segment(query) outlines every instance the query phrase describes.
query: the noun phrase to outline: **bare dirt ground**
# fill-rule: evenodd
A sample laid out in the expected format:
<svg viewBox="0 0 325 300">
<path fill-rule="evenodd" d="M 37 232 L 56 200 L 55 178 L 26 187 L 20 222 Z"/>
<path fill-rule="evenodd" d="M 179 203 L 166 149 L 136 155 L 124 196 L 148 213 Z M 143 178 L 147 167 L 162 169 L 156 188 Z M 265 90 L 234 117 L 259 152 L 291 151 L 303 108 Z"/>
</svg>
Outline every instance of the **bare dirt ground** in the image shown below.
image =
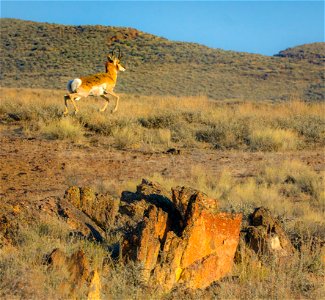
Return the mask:
<svg viewBox="0 0 325 300">
<path fill-rule="evenodd" d="M 265 164 L 279 164 L 286 160 L 299 160 L 309 165 L 316 171 L 325 170 L 324 154 L 322 150 L 276 153 L 222 151 L 198 149 L 181 149 L 180 154 L 176 155 L 153 151 L 117 150 L 106 145 L 104 140 L 98 140 L 96 144 L 87 143 L 80 145 L 64 141 L 52 141 L 25 136 L 18 127 L 0 125 L 0 141 L 1 145 L 0 152 L 0 199 L 13 200 L 38 200 L 48 196 L 62 196 L 66 188 L 73 183 L 81 185 L 93 185 L 102 182 L 111 182 L 120 183 L 143 178 L 156 173 L 172 178 L 176 178 L 178 182 L 187 179 L 193 167 L 199 165 L 212 176 L 216 176 L 224 169 L 229 169 L 234 176 L 240 178 L 255 176 Z"/>
</svg>

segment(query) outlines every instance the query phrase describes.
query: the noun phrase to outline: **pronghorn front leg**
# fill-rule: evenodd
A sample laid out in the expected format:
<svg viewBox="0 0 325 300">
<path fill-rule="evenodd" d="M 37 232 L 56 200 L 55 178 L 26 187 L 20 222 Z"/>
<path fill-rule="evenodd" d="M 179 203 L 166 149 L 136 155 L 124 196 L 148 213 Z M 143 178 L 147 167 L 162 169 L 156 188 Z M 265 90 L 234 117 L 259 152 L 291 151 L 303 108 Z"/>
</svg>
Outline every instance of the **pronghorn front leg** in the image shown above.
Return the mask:
<svg viewBox="0 0 325 300">
<path fill-rule="evenodd" d="M 112 91 L 106 91 L 107 93 L 115 97 L 116 97 L 116 102 L 115 107 L 112 111 L 112 113 L 116 112 L 118 108 L 119 100 L 119 96 Z"/>
<path fill-rule="evenodd" d="M 106 100 L 106 102 L 103 108 L 99 110 L 102 112 L 104 112 L 106 109 L 110 100 L 107 96 L 103 95 L 101 95 L 102 98 Z"/>
</svg>

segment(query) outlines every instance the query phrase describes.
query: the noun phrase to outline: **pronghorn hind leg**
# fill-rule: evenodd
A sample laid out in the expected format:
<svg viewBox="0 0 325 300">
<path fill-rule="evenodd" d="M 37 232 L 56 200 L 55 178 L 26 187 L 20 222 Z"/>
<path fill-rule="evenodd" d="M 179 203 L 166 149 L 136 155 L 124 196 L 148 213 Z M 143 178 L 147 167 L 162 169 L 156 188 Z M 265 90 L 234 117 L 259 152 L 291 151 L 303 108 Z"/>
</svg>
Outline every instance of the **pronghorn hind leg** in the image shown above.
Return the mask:
<svg viewBox="0 0 325 300">
<path fill-rule="evenodd" d="M 76 98 L 71 98 L 73 97 L 70 98 L 75 110 L 74 114 L 75 113 L 76 115 L 79 110 L 76 104 L 75 99 Z"/>
<path fill-rule="evenodd" d="M 102 106 L 104 107 L 99 110 L 102 112 L 104 112 L 106 109 L 110 100 L 107 96 L 103 95 L 99 96 L 106 100 L 106 102 L 104 106 Z"/>
<path fill-rule="evenodd" d="M 63 113 L 63 114 L 65 117 L 68 113 L 68 107 L 67 100 L 71 99 L 70 98 L 70 96 L 69 95 L 65 95 L 64 97 L 65 109 Z"/>
<path fill-rule="evenodd" d="M 74 113 L 75 113 L 76 115 L 79 110 L 76 104 L 75 100 L 76 98 L 80 99 L 80 95 L 79 97 L 77 93 L 72 93 L 74 94 L 69 94 L 69 97 L 74 107 L 75 111 Z"/>
<path fill-rule="evenodd" d="M 71 100 L 71 101 L 73 105 L 75 110 L 75 115 L 79 110 L 76 104 L 75 99 L 76 98 L 78 98 L 78 96 L 76 97 L 75 95 L 77 94 L 68 94 L 64 96 L 65 108 L 65 110 L 63 114 L 65 117 L 68 113 L 68 107 L 67 100 Z"/>
<path fill-rule="evenodd" d="M 113 108 L 112 113 L 116 112 L 118 108 L 119 100 L 119 96 L 112 91 L 107 91 L 107 93 L 108 93 L 116 98 L 116 103 L 114 109 Z"/>
</svg>

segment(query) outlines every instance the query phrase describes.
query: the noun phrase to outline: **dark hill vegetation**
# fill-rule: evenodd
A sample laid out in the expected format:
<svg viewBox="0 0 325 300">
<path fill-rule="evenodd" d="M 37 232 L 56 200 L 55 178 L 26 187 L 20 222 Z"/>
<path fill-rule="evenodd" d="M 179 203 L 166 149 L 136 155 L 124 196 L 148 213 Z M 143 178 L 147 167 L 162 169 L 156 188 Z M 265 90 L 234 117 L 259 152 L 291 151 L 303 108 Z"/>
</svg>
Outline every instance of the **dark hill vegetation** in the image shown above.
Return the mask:
<svg viewBox="0 0 325 300">
<path fill-rule="evenodd" d="M 98 26 L 68 26 L 9 19 L 1 19 L 1 38 L 0 85 L 8 87 L 32 87 L 64 89 L 68 79 L 103 71 L 107 53 L 115 46 L 119 46 L 124 54 L 123 60 L 128 70 L 119 77 L 117 90 L 121 92 L 148 95 L 175 95 L 179 96 L 202 95 L 217 99 L 283 100 L 297 98 L 310 101 L 317 100 L 324 100 L 324 43 L 309 44 L 282 51 L 274 57 L 215 49 L 192 43 L 174 42 L 130 28 Z"/>
</svg>

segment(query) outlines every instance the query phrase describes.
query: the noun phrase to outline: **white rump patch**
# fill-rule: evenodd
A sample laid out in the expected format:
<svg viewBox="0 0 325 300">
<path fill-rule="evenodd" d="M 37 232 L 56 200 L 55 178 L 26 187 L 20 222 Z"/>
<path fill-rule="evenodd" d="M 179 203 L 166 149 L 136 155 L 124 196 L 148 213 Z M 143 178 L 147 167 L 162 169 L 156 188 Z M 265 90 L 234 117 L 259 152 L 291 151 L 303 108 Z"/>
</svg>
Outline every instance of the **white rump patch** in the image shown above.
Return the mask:
<svg viewBox="0 0 325 300">
<path fill-rule="evenodd" d="M 77 92 L 78 87 L 82 84 L 82 80 L 78 78 L 77 78 L 73 80 L 70 80 L 67 85 L 67 90 L 70 92 L 68 93 L 73 93 Z"/>
</svg>

